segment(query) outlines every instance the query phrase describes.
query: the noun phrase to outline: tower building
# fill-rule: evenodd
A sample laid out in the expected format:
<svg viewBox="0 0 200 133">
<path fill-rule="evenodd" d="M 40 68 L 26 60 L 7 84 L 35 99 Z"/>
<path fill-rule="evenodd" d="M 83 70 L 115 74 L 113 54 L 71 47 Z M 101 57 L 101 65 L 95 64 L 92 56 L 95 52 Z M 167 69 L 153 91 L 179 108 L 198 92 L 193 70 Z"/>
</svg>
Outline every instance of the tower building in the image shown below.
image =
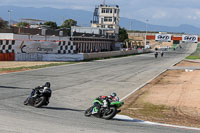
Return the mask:
<svg viewBox="0 0 200 133">
<path fill-rule="evenodd" d="M 120 19 L 119 14 L 120 10 L 118 5 L 113 6 L 111 5 L 106 5 L 105 3 L 103 4 L 102 4 L 98 6 L 96 6 L 94 12 L 93 16 L 93 20 L 91 22 L 91 27 L 98 28 L 104 29 L 103 30 L 102 32 L 104 32 L 103 34 L 116 36 L 117 35 L 119 34 L 119 23 Z"/>
</svg>

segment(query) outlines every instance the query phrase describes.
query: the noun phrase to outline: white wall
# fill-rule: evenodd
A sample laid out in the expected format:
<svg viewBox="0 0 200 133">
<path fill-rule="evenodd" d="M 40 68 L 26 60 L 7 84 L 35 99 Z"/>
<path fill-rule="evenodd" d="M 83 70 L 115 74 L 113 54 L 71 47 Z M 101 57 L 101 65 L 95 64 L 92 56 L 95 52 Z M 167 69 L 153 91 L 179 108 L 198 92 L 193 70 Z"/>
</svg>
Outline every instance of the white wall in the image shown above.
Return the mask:
<svg viewBox="0 0 200 133">
<path fill-rule="evenodd" d="M 0 33 L 0 39 L 13 39 L 14 34 L 12 33 Z"/>
</svg>

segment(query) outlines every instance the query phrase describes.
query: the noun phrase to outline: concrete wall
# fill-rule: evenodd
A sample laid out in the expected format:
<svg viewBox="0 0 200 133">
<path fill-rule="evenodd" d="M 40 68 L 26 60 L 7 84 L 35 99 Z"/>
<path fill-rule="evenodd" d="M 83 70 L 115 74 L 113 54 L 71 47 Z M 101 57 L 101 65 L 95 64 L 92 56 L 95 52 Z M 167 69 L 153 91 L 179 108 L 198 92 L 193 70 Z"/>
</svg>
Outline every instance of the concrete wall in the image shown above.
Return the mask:
<svg viewBox="0 0 200 133">
<path fill-rule="evenodd" d="M 22 53 L 18 54 L 15 54 L 15 61 L 82 61 L 83 59 L 83 54 L 47 54 L 31 53 Z"/>
<path fill-rule="evenodd" d="M 107 52 L 93 53 L 85 53 L 83 54 L 84 58 L 84 60 L 88 60 L 92 59 L 101 58 L 112 57 L 125 55 L 129 55 L 143 53 L 148 53 L 151 51 L 147 49 L 147 50 L 140 49 L 138 50 L 134 50 L 120 51 L 113 51 Z"/>
<path fill-rule="evenodd" d="M 93 53 L 89 53 L 73 54 L 48 54 L 30 53 L 23 53 L 15 54 L 15 60 L 18 61 L 79 61 L 95 59 L 100 58 L 112 57 L 125 55 L 129 55 L 143 53 L 149 53 L 150 51 L 151 50 L 147 50 L 139 49 L 141 50 L 136 50 L 120 51 L 102 52 Z"/>
</svg>

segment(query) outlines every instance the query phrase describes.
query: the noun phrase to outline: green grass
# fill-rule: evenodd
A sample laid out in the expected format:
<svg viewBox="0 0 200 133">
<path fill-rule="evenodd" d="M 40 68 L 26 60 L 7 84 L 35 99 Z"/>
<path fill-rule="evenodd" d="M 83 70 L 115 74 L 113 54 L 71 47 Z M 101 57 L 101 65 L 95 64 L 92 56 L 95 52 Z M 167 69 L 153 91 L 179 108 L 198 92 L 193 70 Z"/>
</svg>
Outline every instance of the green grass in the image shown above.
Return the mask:
<svg viewBox="0 0 200 133">
<path fill-rule="evenodd" d="M 186 59 L 200 59 L 200 42 L 197 46 L 197 48 L 195 52 L 190 55 L 191 56 L 186 57 Z"/>
<path fill-rule="evenodd" d="M 64 62 L 62 63 L 53 63 L 42 65 L 38 65 L 26 67 L 22 67 L 8 68 L 0 68 L 0 71 L 17 71 L 29 69 L 36 69 L 48 67 L 57 66 L 69 64 L 73 64 L 77 62 Z"/>
<path fill-rule="evenodd" d="M 200 59 L 200 56 L 189 56 L 185 58 L 188 59 L 192 59 L 190 60 Z"/>
</svg>

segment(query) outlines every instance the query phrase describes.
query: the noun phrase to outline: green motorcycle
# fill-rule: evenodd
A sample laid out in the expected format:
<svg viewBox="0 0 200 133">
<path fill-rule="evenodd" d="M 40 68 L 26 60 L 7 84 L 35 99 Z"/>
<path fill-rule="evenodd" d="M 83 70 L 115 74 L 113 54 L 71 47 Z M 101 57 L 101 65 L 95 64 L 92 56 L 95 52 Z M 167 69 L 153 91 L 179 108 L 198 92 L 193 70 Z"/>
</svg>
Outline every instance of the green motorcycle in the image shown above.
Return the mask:
<svg viewBox="0 0 200 133">
<path fill-rule="evenodd" d="M 121 101 L 111 101 L 108 107 L 104 107 L 102 106 L 103 104 L 104 103 L 96 99 L 92 102 L 94 103 L 98 103 L 100 106 L 99 110 L 98 108 L 98 113 L 93 114 L 92 112 L 97 109 L 95 105 L 94 107 L 94 105 L 89 108 L 85 111 L 85 116 L 89 117 L 89 116 L 93 115 L 94 116 L 108 120 L 112 119 L 115 115 L 121 111 L 122 110 L 118 110 L 118 108 L 119 108 L 125 103 Z"/>
</svg>

